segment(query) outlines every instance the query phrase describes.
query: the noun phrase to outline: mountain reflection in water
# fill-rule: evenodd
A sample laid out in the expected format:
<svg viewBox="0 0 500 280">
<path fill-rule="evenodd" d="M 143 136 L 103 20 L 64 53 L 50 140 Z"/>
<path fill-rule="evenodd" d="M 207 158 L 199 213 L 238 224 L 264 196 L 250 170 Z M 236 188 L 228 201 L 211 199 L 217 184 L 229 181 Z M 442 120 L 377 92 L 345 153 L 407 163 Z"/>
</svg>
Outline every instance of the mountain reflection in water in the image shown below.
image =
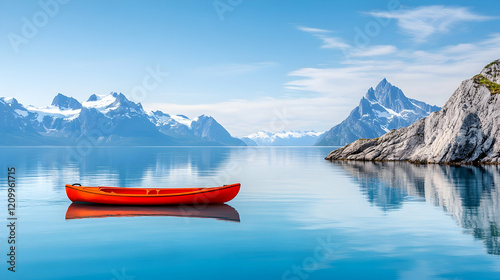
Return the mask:
<svg viewBox="0 0 500 280">
<path fill-rule="evenodd" d="M 355 179 L 369 202 L 385 211 L 394 211 L 404 207 L 404 202 L 413 198 L 419 198 L 440 207 L 450 215 L 466 232 L 483 241 L 489 254 L 500 255 L 499 227 L 500 221 L 500 193 L 494 186 L 500 184 L 500 168 L 496 166 L 459 166 L 437 165 L 417 165 L 404 162 L 371 162 L 349 161 L 340 161 L 332 163 L 340 166 L 351 174 Z"/>
</svg>

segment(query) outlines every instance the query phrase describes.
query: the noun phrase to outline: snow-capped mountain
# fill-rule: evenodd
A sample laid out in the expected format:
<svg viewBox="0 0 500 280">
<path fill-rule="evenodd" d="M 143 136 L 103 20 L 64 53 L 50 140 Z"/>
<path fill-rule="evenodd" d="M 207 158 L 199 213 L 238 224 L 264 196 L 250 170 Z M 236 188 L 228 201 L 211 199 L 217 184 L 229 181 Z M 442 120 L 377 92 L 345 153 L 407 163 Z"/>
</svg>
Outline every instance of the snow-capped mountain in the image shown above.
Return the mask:
<svg viewBox="0 0 500 280">
<path fill-rule="evenodd" d="M 232 137 L 226 129 L 216 121 L 213 117 L 204 115 L 191 119 L 183 115 L 171 115 L 158 111 L 148 113 L 150 121 L 155 124 L 159 131 L 166 135 L 176 138 L 193 141 L 196 141 L 201 138 L 206 142 L 205 144 L 215 143 L 224 145 L 237 146 L 245 145 L 242 140 Z"/>
<path fill-rule="evenodd" d="M 81 103 L 76 99 L 59 94 L 54 98 L 51 105 L 44 107 L 24 106 L 13 98 L 0 98 L 0 132 L 2 136 L 0 140 L 0 145 L 73 145 L 86 141 L 96 145 L 245 145 L 243 141 L 233 137 L 218 123 L 211 117 L 201 116 L 193 120 L 181 115 L 171 116 L 160 111 L 152 112 L 146 112 L 140 103 L 135 103 L 129 100 L 121 93 L 111 93 L 107 95 L 98 95 L 94 94 L 85 102 Z"/>
<path fill-rule="evenodd" d="M 427 116 L 431 113 L 442 109 L 437 106 L 433 106 L 414 99 L 407 98 L 399 88 L 392 85 L 384 78 L 375 89 L 370 88 L 358 105 L 343 122 L 333 127 L 322 136 L 315 145 L 320 146 L 342 146 L 361 138 L 376 138 L 392 130 L 411 125 L 414 122 Z"/>
<path fill-rule="evenodd" d="M 33 145 L 55 143 L 61 144 L 60 142 L 54 141 L 54 139 L 42 137 L 37 131 L 35 123 L 36 123 L 36 115 L 30 112 L 14 98 L 0 97 L 0 142 L 4 145 Z"/>
<path fill-rule="evenodd" d="M 261 131 L 242 138 L 248 146 L 256 146 L 254 145 L 263 146 L 312 146 L 319 138 L 322 134 L 322 132 L 308 131 L 295 131 L 271 132 Z"/>
<path fill-rule="evenodd" d="M 53 99 L 53 101 L 51 105 L 57 107 L 61 109 L 80 109 L 82 108 L 82 104 L 78 101 L 72 97 L 68 97 L 60 93 Z"/>
</svg>

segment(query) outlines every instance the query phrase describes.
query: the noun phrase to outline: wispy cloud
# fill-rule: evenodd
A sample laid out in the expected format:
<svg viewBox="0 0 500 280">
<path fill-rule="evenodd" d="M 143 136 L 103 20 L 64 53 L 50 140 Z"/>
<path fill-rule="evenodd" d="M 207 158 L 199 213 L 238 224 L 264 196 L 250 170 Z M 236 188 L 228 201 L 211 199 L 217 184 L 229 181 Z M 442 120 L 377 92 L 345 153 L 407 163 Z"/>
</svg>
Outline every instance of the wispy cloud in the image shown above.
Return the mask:
<svg viewBox="0 0 500 280">
<path fill-rule="evenodd" d="M 394 46 L 390 45 L 376 45 L 374 46 L 365 48 L 351 53 L 351 56 L 356 57 L 365 57 L 376 56 L 387 55 L 395 53 L 398 49 Z"/>
<path fill-rule="evenodd" d="M 360 57 L 377 56 L 386 55 L 394 53 L 398 49 L 394 46 L 390 45 L 379 45 L 369 46 L 362 48 L 357 48 L 351 45 L 341 38 L 327 35 L 333 31 L 328 30 L 309 27 L 302 26 L 298 26 L 297 29 L 311 34 L 321 40 L 323 44 L 319 47 L 326 49 L 333 49 L 342 50 L 346 56 Z"/>
<path fill-rule="evenodd" d="M 324 29 L 315 28 L 304 26 L 297 26 L 296 28 L 299 30 L 306 32 L 313 33 L 331 33 L 332 31 Z"/>
<path fill-rule="evenodd" d="M 404 9 L 396 11 L 386 12 L 388 11 L 374 11 L 365 13 L 377 17 L 391 19 L 396 19 L 399 27 L 403 32 L 412 37 L 418 42 L 424 42 L 431 36 L 437 34 L 444 34 L 450 32 L 452 27 L 458 23 L 463 22 L 486 21 L 496 19 L 495 17 L 481 15 L 473 12 L 465 7 L 449 7 L 435 5 L 437 6 L 423 6 L 412 9 Z"/>
<path fill-rule="evenodd" d="M 300 90 L 318 92 L 328 96 L 343 98 L 348 98 L 354 96 L 359 96 L 360 92 L 365 92 L 368 86 L 375 85 L 384 77 L 402 89 L 408 96 L 438 105 L 443 105 L 457 87 L 462 80 L 469 78 L 480 71 L 484 65 L 500 57 L 500 34 L 493 34 L 487 39 L 475 43 L 452 45 L 447 46 L 431 51 L 425 51 L 421 50 L 415 51 L 397 50 L 392 56 L 377 60 L 361 60 L 351 61 L 343 66 L 331 68 L 303 68 L 289 73 L 290 76 L 299 78 L 285 84 L 286 88 L 293 90 Z"/>
<path fill-rule="evenodd" d="M 333 32 L 329 30 L 328 30 L 309 27 L 303 26 L 298 26 L 297 29 L 301 31 L 303 31 L 309 33 L 318 38 L 323 42 L 323 44 L 320 48 L 335 49 L 342 49 L 340 50 L 346 49 L 350 47 L 350 45 L 343 41 L 341 38 L 337 37 L 327 36 L 326 34 Z"/>
<path fill-rule="evenodd" d="M 332 49 L 346 49 L 350 47 L 350 45 L 344 42 L 343 41 L 343 40 L 337 37 L 329 37 L 322 35 L 318 35 L 314 35 L 319 38 L 323 41 L 323 46 L 322 44 L 321 48 Z"/>
</svg>

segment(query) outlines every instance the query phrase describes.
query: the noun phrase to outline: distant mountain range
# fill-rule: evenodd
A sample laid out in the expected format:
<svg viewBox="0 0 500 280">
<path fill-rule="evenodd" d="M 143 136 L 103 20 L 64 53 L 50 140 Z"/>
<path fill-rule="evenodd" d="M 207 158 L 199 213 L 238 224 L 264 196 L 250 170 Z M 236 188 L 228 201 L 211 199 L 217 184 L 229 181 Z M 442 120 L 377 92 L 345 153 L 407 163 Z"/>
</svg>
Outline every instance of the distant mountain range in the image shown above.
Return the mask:
<svg viewBox="0 0 500 280">
<path fill-rule="evenodd" d="M 22 105 L 14 98 L 0 97 L 0 145 L 77 145 L 84 142 L 99 145 L 184 145 L 190 146 L 201 145 L 227 145 L 242 146 L 246 145 L 242 140 L 232 137 L 229 132 L 212 117 L 203 115 L 193 119 L 188 118 L 182 115 L 170 115 L 160 111 L 146 112 L 140 103 L 135 103 L 129 100 L 121 93 L 111 93 L 107 95 L 98 95 L 94 94 L 85 102 L 81 103 L 74 98 L 59 94 L 54 98 L 51 105 L 43 108 Z"/>
<path fill-rule="evenodd" d="M 401 89 L 392 85 L 384 78 L 374 89 L 370 88 L 357 107 L 352 110 L 350 114 L 344 121 L 325 132 L 315 145 L 320 146 L 342 146 L 350 143 L 358 139 L 372 138 L 376 138 L 394 129 L 408 126 L 432 113 L 441 109 L 440 107 L 430 105 L 420 101 L 406 97 Z"/>
<path fill-rule="evenodd" d="M 313 146 L 324 132 L 307 131 L 269 132 L 261 131 L 241 138 L 248 146 Z"/>
</svg>

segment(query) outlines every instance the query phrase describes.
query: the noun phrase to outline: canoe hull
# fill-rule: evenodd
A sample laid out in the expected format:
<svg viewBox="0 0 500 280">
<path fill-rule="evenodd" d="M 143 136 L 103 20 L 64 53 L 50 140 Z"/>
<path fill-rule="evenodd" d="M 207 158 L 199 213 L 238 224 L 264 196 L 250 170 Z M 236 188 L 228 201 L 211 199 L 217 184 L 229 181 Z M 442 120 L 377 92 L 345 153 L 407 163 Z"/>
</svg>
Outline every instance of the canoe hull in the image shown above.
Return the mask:
<svg viewBox="0 0 500 280">
<path fill-rule="evenodd" d="M 200 205 L 211 204 L 218 204 L 227 202 L 233 199 L 238 193 L 240 188 L 240 184 L 233 184 L 220 187 L 210 188 L 176 189 L 157 189 L 125 188 L 103 187 L 84 187 L 80 186 L 66 185 L 66 192 L 69 199 L 73 202 L 81 202 L 102 204 L 125 205 L 167 205 L 190 204 Z"/>
</svg>

